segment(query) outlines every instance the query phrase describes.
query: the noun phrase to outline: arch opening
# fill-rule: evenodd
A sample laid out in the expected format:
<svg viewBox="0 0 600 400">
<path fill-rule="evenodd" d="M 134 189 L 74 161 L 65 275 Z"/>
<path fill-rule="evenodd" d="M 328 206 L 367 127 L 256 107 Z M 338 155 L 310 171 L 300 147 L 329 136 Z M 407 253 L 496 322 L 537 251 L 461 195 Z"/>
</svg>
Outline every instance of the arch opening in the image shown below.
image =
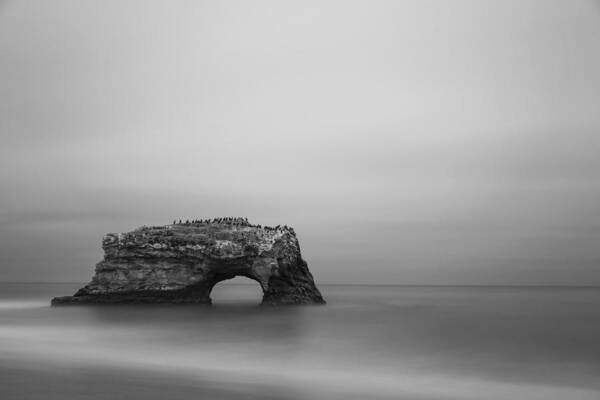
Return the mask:
<svg viewBox="0 0 600 400">
<path fill-rule="evenodd" d="M 220 280 L 214 285 L 209 295 L 213 305 L 219 305 L 224 304 L 231 305 L 235 304 L 244 305 L 258 305 L 262 302 L 264 294 L 260 283 L 250 278 L 243 276 L 235 276 L 233 277 Z"/>
</svg>

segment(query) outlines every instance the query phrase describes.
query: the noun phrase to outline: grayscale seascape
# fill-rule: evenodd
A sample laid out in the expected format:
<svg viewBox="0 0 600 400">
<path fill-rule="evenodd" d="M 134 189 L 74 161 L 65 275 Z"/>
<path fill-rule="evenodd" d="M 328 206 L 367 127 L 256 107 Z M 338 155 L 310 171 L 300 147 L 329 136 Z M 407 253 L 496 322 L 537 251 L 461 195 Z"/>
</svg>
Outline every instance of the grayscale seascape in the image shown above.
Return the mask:
<svg viewBox="0 0 600 400">
<path fill-rule="evenodd" d="M 600 0 L 0 0 L 0 400 L 600 400 Z"/>
<path fill-rule="evenodd" d="M 292 307 L 259 307 L 261 292 L 257 284 L 220 284 L 212 291 L 214 306 L 91 306 L 49 307 L 48 298 L 75 290 L 80 284 L 0 284 L 0 398 L 18 399 L 209 399 L 600 399 L 600 344 L 600 289 L 595 288 L 320 285 L 328 301 L 328 306 Z"/>
</svg>

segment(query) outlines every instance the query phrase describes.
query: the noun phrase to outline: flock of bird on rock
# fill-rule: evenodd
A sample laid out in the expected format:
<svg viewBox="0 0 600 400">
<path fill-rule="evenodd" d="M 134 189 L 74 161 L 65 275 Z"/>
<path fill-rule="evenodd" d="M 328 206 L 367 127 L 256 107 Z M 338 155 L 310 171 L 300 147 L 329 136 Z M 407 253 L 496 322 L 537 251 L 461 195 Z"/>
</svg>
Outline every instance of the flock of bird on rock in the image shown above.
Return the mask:
<svg viewBox="0 0 600 400">
<path fill-rule="evenodd" d="M 220 218 L 204 219 L 180 220 L 173 220 L 173 225 L 198 226 L 212 224 L 226 224 L 235 226 L 254 227 L 265 230 L 270 231 L 275 231 L 279 230 L 284 231 L 288 231 L 294 233 L 294 229 L 285 225 L 278 225 L 274 227 L 268 226 L 263 226 L 259 224 L 253 224 L 249 223 L 247 217 L 222 217 Z"/>
</svg>

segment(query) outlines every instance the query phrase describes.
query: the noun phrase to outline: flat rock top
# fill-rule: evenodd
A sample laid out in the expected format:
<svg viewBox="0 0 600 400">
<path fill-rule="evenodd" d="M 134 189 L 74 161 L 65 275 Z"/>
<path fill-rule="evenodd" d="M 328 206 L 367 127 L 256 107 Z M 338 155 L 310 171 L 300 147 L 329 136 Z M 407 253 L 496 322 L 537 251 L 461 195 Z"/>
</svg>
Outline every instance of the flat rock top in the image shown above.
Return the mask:
<svg viewBox="0 0 600 400">
<path fill-rule="evenodd" d="M 130 249 L 154 253 L 161 252 L 174 252 L 190 254 L 197 252 L 207 255 L 222 257 L 237 257 L 252 253 L 257 255 L 271 250 L 276 241 L 281 240 L 296 247 L 298 246 L 294 230 L 286 226 L 271 227 L 251 224 L 244 219 L 234 219 L 225 221 L 177 223 L 163 226 L 144 226 L 127 233 L 112 233 L 104 236 L 102 246 L 109 256 L 115 251 Z M 125 254 L 119 254 L 115 253 L 114 256 Z"/>
</svg>

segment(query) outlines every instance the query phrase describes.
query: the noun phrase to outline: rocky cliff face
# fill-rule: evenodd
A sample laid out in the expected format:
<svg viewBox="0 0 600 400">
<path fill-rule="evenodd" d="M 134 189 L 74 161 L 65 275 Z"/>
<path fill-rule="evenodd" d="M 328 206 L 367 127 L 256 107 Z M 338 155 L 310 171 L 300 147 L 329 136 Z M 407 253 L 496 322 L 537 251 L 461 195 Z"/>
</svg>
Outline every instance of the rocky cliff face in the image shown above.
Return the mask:
<svg viewBox="0 0 600 400">
<path fill-rule="evenodd" d="M 210 292 L 218 282 L 240 276 L 245 276 L 258 282 L 264 293 L 262 304 L 318 304 L 324 301 L 314 282 L 306 263 L 301 257 L 298 240 L 293 229 L 286 227 L 265 227 L 250 224 L 243 218 L 225 218 L 209 221 L 198 221 L 161 226 L 143 227 L 127 233 L 105 235 L 102 244 L 105 254 L 104 259 L 96 265 L 95 274 L 92 281 L 72 296 L 59 297 L 52 300 L 52 305 L 85 303 L 211 303 Z"/>
</svg>

